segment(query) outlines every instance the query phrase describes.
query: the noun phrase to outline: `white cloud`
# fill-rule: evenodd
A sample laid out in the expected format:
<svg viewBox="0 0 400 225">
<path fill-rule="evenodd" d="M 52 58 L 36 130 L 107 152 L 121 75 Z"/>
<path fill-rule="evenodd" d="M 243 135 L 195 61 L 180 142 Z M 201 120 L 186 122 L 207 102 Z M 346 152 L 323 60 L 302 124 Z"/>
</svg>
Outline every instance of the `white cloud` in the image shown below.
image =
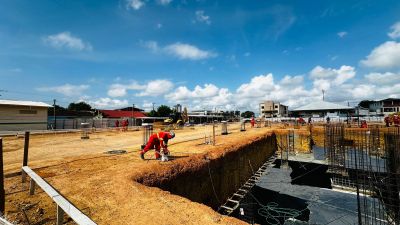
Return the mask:
<svg viewBox="0 0 400 225">
<path fill-rule="evenodd" d="M 349 32 L 343 31 L 339 32 L 336 34 L 341 38 L 345 37 L 348 33 Z"/>
<path fill-rule="evenodd" d="M 173 44 L 169 45 L 164 48 L 167 53 L 175 56 L 181 59 L 199 60 L 209 58 L 216 57 L 216 53 L 209 51 L 203 50 L 193 45 L 178 42 Z"/>
<path fill-rule="evenodd" d="M 337 85 L 343 84 L 344 83 L 348 80 L 354 77 L 356 73 L 354 67 L 344 65 L 339 68 L 340 69 L 324 68 L 320 66 L 318 66 L 314 67 L 310 73 L 310 75 L 311 79 L 318 80 L 327 80 L 327 79 Z"/>
<path fill-rule="evenodd" d="M 209 58 L 212 58 L 217 56 L 217 54 L 211 51 L 204 50 L 200 49 L 196 46 L 188 44 L 177 42 L 173 44 L 168 45 L 164 47 L 160 47 L 158 43 L 155 41 L 150 41 L 144 41 L 140 42 L 140 45 L 150 50 L 154 53 L 162 53 L 170 55 L 177 57 L 181 59 L 198 60 Z"/>
<path fill-rule="evenodd" d="M 157 3 L 161 5 L 167 5 L 171 3 L 173 1 L 171 0 L 157 0 Z"/>
<path fill-rule="evenodd" d="M 400 67 L 400 43 L 393 41 L 388 41 L 373 49 L 372 51 L 367 57 L 366 59 L 361 61 L 361 65 L 362 64 L 368 67 L 380 69 L 386 69 L 391 68 Z"/>
<path fill-rule="evenodd" d="M 128 9 L 130 9 L 131 8 L 135 10 L 138 10 L 145 5 L 145 2 L 140 0 L 128 0 L 126 1 L 127 5 L 126 4 L 127 8 Z"/>
<path fill-rule="evenodd" d="M 180 86 L 164 96 L 167 101 L 172 104 L 180 103 L 186 106 L 191 110 L 196 109 L 214 109 L 231 110 L 236 109 L 245 110 L 249 109 L 258 112 L 258 104 L 265 100 L 274 100 L 288 105 L 293 109 L 317 100 L 322 100 L 322 89 L 325 89 L 325 99 L 328 101 L 337 102 L 345 105 L 347 101 L 359 101 L 365 99 L 381 99 L 389 97 L 400 97 L 400 78 L 399 74 L 391 73 L 371 73 L 364 76 L 364 79 L 354 79 L 356 72 L 354 67 L 343 65 L 338 68 L 325 68 L 321 66 L 317 66 L 310 71 L 308 76 L 301 75 L 293 76 L 287 75 L 281 78 L 275 76 L 271 73 L 252 77 L 249 82 L 239 85 L 236 90 L 232 90 L 212 84 L 198 85 L 191 89 L 185 86 Z M 310 88 L 306 85 L 310 80 L 312 84 Z"/>
<path fill-rule="evenodd" d="M 211 24 L 210 16 L 206 15 L 204 11 L 202 10 L 197 10 L 195 13 L 196 17 L 196 21 L 203 23 L 205 23 L 209 25 L 210 24 Z"/>
<path fill-rule="evenodd" d="M 52 87 L 45 87 L 37 88 L 38 91 L 49 92 L 53 92 L 65 95 L 70 97 L 72 96 L 76 96 L 83 95 L 81 94 L 91 86 L 87 85 L 78 85 L 64 84 L 64 85 Z"/>
<path fill-rule="evenodd" d="M 246 83 L 241 85 L 237 90 L 237 92 L 240 96 L 245 97 L 261 97 L 265 95 L 269 92 L 273 91 L 275 87 L 274 83 L 274 79 L 272 73 L 268 73 L 270 74 L 256 76 L 251 79 L 250 83 Z"/>
<path fill-rule="evenodd" d="M 156 27 L 158 28 L 156 29 L 160 29 L 164 26 L 163 25 L 162 23 L 157 23 Z"/>
<path fill-rule="evenodd" d="M 116 108 L 120 108 L 125 107 L 129 105 L 128 100 L 124 99 L 126 100 L 113 99 L 109 98 L 105 97 L 107 98 L 101 98 L 97 100 L 92 101 L 88 101 L 88 103 L 92 105 L 96 108 L 103 109 Z"/>
<path fill-rule="evenodd" d="M 174 86 L 172 82 L 168 80 L 162 79 L 158 79 L 160 80 L 152 80 L 144 84 L 139 84 L 138 82 L 134 81 L 128 84 L 115 83 L 110 86 L 107 93 L 110 97 L 122 97 L 127 95 L 129 90 L 136 91 L 141 91 L 135 94 L 137 96 L 157 96 L 162 95 L 170 91 L 173 87 Z"/>
<path fill-rule="evenodd" d="M 172 89 L 174 85 L 171 81 L 167 80 L 159 79 L 161 80 L 154 80 L 150 81 L 146 84 L 144 90 L 137 94 L 137 96 L 157 96 L 162 95 L 168 92 Z"/>
<path fill-rule="evenodd" d="M 213 84 L 204 84 L 204 86 L 197 85 L 192 91 L 185 86 L 181 86 L 176 89 L 172 92 L 164 96 L 169 102 L 173 103 L 190 104 L 190 107 L 194 109 L 202 109 L 206 108 L 209 109 L 215 107 L 222 107 L 228 104 L 232 104 L 232 98 L 233 94 L 229 90 L 225 88 L 219 88 Z"/>
<path fill-rule="evenodd" d="M 136 82 L 137 81 L 132 81 L 132 82 L 128 84 L 124 84 L 116 83 L 111 85 L 107 93 L 110 97 L 122 97 L 126 95 L 128 90 L 143 90 L 147 87 L 145 85 L 141 85 Z"/>
<path fill-rule="evenodd" d="M 81 51 L 85 50 L 90 51 L 93 49 L 90 43 L 86 43 L 79 38 L 77 37 L 72 36 L 70 32 L 67 31 L 56 34 L 47 36 L 48 37 L 43 38 L 44 43 L 52 47 L 59 49 L 64 48 L 74 50 Z"/>
<path fill-rule="evenodd" d="M 365 78 L 367 79 L 367 81 L 373 84 L 387 84 L 400 83 L 400 73 L 395 73 L 388 72 L 384 73 L 370 73 L 366 75 L 365 74 Z"/>
<path fill-rule="evenodd" d="M 398 22 L 394 24 L 391 27 L 391 32 L 388 33 L 388 36 L 393 39 L 396 39 L 400 37 L 400 22 Z"/>
</svg>

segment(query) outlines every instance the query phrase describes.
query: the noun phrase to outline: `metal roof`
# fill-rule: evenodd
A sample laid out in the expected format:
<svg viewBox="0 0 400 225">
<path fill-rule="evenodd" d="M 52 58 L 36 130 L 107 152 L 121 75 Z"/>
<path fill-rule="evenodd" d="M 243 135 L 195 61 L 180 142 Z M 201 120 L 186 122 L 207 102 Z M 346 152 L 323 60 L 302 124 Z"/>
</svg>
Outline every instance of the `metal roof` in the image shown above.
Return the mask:
<svg viewBox="0 0 400 225">
<path fill-rule="evenodd" d="M 0 105 L 10 105 L 27 106 L 44 107 L 52 107 L 52 106 L 43 102 L 25 101 L 7 100 L 0 100 Z"/>
<path fill-rule="evenodd" d="M 315 101 L 304 106 L 297 108 L 291 111 L 310 111 L 329 110 L 343 110 L 343 109 L 347 110 L 352 109 L 352 107 L 340 105 L 339 104 L 323 101 Z"/>
</svg>

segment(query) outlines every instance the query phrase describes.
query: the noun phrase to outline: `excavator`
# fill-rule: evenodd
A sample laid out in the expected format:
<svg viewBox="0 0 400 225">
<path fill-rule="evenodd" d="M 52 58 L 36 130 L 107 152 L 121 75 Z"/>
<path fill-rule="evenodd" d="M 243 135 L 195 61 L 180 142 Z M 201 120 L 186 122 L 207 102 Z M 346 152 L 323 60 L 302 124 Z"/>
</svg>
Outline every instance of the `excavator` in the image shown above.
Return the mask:
<svg viewBox="0 0 400 225">
<path fill-rule="evenodd" d="M 169 118 L 164 120 L 164 125 L 171 126 L 172 129 L 178 129 L 183 127 L 186 122 L 188 122 L 188 115 L 186 107 L 185 107 L 183 111 L 183 112 L 180 110 L 174 110 L 173 114 L 171 114 Z M 178 108 L 177 106 L 176 108 Z"/>
</svg>

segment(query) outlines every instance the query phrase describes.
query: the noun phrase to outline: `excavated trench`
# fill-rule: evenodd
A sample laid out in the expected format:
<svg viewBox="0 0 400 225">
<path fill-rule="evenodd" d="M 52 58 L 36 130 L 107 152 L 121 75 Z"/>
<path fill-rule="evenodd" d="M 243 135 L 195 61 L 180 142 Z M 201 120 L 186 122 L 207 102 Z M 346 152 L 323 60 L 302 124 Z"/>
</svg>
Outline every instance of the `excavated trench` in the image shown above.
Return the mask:
<svg viewBox="0 0 400 225">
<path fill-rule="evenodd" d="M 256 140 L 238 147 L 233 146 L 229 149 L 193 156 L 187 158 L 181 159 L 179 163 L 172 164 L 168 171 L 160 172 L 154 172 L 146 174 L 134 180 L 147 186 L 158 187 L 172 193 L 209 206 L 216 210 L 222 204 L 265 162 L 272 156 L 277 149 L 276 137 L 273 133 L 269 135 L 257 138 Z M 153 168 L 157 171 L 162 168 Z"/>
</svg>

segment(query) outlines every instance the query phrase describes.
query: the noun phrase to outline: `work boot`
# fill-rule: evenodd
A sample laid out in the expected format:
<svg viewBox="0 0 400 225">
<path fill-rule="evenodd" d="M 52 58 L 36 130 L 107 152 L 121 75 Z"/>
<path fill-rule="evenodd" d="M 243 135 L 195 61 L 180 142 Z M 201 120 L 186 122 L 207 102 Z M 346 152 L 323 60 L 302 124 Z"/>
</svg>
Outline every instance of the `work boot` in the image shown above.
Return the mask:
<svg viewBox="0 0 400 225">
<path fill-rule="evenodd" d="M 144 157 L 144 153 L 142 152 L 140 152 L 140 157 L 143 161 L 145 158 Z"/>
</svg>

